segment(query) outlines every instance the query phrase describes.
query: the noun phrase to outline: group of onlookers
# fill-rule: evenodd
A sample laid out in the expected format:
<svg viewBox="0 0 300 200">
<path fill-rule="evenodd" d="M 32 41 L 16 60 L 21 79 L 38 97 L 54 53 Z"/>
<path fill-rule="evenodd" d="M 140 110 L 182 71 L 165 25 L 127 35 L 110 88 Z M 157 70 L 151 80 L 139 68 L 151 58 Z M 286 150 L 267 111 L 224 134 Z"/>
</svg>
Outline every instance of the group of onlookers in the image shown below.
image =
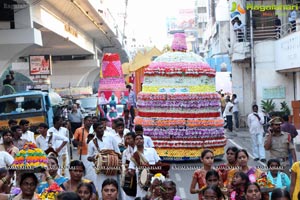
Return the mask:
<svg viewBox="0 0 300 200">
<path fill-rule="evenodd" d="M 249 157 L 248 152 L 244 149 L 239 149 L 233 146 L 226 149 L 226 153 L 227 163 L 217 166 L 213 166 L 214 158 L 213 151 L 208 149 L 203 151 L 201 155 L 202 167 L 194 172 L 190 188 L 190 192 L 193 194 L 198 194 L 198 199 L 216 199 L 220 200 L 224 199 L 247 200 L 289 200 L 291 199 L 296 200 L 300 198 L 300 161 L 294 163 L 291 169 L 291 175 L 288 171 L 288 174 L 284 173 L 285 167 L 279 159 L 275 158 L 268 160 L 267 167 L 263 168 L 248 166 Z"/>
</svg>

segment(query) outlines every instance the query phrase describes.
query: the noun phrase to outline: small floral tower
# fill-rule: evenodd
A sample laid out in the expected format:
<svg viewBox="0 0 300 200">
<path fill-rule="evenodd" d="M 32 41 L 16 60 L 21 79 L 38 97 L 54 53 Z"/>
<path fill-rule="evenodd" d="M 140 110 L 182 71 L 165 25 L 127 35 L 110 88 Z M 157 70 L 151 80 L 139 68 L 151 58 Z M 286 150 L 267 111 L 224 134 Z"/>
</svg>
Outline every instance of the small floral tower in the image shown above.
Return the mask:
<svg viewBox="0 0 300 200">
<path fill-rule="evenodd" d="M 55 181 L 54 183 L 50 185 L 46 190 L 45 188 L 45 191 L 40 194 L 38 199 L 41 200 L 56 200 L 56 196 L 60 193 L 64 191 Z"/>
<path fill-rule="evenodd" d="M 175 34 L 172 46 L 173 52 L 166 53 L 156 58 L 145 71 L 142 91 L 138 95 L 138 99 L 137 104 L 139 116 L 135 118 L 135 124 L 140 124 L 144 126 L 144 134 L 150 136 L 154 141 L 155 148 L 162 159 L 172 161 L 198 160 L 202 151 L 207 148 L 212 149 L 217 156 L 223 155 L 226 142 L 224 135 L 223 120 L 220 115 L 220 98 L 219 94 L 215 92 L 215 70 L 211 68 L 201 57 L 193 53 L 186 53 L 187 48 L 184 34 Z"/>
<path fill-rule="evenodd" d="M 47 166 L 48 161 L 47 156 L 43 150 L 39 148 L 37 148 L 36 144 L 32 143 L 25 143 L 22 150 L 19 151 L 16 155 L 14 159 L 14 161 L 11 167 L 14 169 L 18 170 L 39 172 L 41 170 L 45 169 Z"/>
<path fill-rule="evenodd" d="M 126 89 L 124 76 L 122 71 L 122 67 L 119 55 L 116 53 L 105 53 L 103 57 L 102 62 L 100 74 L 100 79 L 98 91 L 98 96 L 100 97 L 102 91 L 105 95 L 106 99 L 108 99 L 111 95 L 113 91 L 118 98 L 119 98 L 122 92 L 126 92 Z"/>
</svg>

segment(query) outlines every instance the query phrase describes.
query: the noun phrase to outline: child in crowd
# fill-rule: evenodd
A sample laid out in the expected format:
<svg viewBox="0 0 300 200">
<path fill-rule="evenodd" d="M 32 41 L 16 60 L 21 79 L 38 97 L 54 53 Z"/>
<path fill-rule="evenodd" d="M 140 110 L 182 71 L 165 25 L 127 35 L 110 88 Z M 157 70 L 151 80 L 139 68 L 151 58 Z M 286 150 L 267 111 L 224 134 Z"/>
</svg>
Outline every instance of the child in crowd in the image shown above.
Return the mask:
<svg viewBox="0 0 300 200">
<path fill-rule="evenodd" d="M 86 183 L 82 182 L 77 186 L 77 194 L 80 196 L 81 200 L 91 200 L 93 192 L 93 188 L 91 184 L 90 183 Z"/>
<path fill-rule="evenodd" d="M 278 159 L 270 159 L 267 164 L 269 170 L 267 174 L 267 178 L 274 184 L 276 188 L 285 188 L 285 190 L 290 191 L 290 185 L 291 183 L 289 178 L 284 172 L 280 172 L 281 169 L 280 162 Z"/>
<path fill-rule="evenodd" d="M 203 189 L 202 195 L 203 195 L 202 199 L 204 200 L 208 200 L 212 199 L 217 200 L 223 200 L 225 198 L 222 192 L 218 186 L 216 185 L 210 185 Z"/>
<path fill-rule="evenodd" d="M 239 172 L 235 172 L 231 185 L 231 188 L 229 189 L 230 193 L 230 197 L 228 198 L 236 200 L 241 200 L 245 199 L 245 186 L 249 184 L 250 182 L 248 176 L 244 172 L 238 171 Z"/>
<path fill-rule="evenodd" d="M 285 190 L 280 188 L 275 188 L 277 189 L 273 190 L 271 197 L 271 200 L 291 200 L 290 194 L 289 192 Z"/>
<path fill-rule="evenodd" d="M 262 195 L 259 185 L 255 182 L 251 183 L 250 182 L 247 186 L 246 184 L 245 193 L 245 199 L 248 200 L 262 200 Z"/>
<path fill-rule="evenodd" d="M 203 167 L 202 167 L 194 172 L 192 181 L 190 187 L 190 192 L 191 194 L 195 194 L 198 193 L 198 199 L 201 200 L 202 198 L 202 189 L 206 186 L 206 182 L 205 178 L 208 171 L 213 169 L 214 157 L 212 150 L 206 149 L 201 154 L 201 162 L 203 163 Z M 196 189 L 196 185 L 198 184 L 198 189 Z M 220 174 L 219 177 L 221 177 Z"/>
</svg>

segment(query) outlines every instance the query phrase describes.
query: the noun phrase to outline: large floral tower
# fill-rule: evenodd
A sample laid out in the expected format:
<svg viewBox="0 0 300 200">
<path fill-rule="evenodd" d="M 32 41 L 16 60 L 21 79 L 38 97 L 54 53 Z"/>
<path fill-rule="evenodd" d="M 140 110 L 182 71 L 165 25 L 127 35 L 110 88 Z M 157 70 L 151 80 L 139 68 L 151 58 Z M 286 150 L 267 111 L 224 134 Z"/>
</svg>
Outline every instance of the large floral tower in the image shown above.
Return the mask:
<svg viewBox="0 0 300 200">
<path fill-rule="evenodd" d="M 122 70 L 120 59 L 119 55 L 116 53 L 105 53 L 102 60 L 102 65 L 100 73 L 100 79 L 98 91 L 100 97 L 100 93 L 104 93 L 107 100 L 111 95 L 113 91 L 118 98 L 119 98 L 122 92 L 126 92 L 126 89 L 124 76 Z"/>
<path fill-rule="evenodd" d="M 139 116 L 135 118 L 135 124 L 142 124 L 144 128 L 144 134 L 150 136 L 154 142 L 155 148 L 162 159 L 173 161 L 198 160 L 202 151 L 207 148 L 213 150 L 216 156 L 220 156 L 224 154 L 224 147 L 226 143 L 226 139 L 224 136 L 223 120 L 220 116 L 220 96 L 215 91 L 215 71 L 199 56 L 193 53 L 186 53 L 186 43 L 184 34 L 175 34 L 172 46 L 173 52 L 166 53 L 156 58 L 145 71 L 142 91 L 138 95 L 138 99 L 137 103 Z"/>
</svg>

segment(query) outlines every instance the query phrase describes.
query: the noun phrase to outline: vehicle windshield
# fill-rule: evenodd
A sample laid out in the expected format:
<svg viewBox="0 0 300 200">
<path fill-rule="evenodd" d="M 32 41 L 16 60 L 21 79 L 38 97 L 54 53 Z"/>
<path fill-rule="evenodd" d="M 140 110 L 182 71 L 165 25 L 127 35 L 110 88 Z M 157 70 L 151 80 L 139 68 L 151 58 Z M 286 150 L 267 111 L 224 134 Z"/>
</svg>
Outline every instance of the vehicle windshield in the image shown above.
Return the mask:
<svg viewBox="0 0 300 200">
<path fill-rule="evenodd" d="M 24 101 L 22 102 L 16 102 L 16 97 L 1 99 L 0 100 L 0 115 L 7 114 L 11 114 L 24 113 L 29 112 L 38 111 L 42 110 L 43 106 L 42 104 L 41 97 L 39 96 L 24 96 Z"/>
<path fill-rule="evenodd" d="M 97 105 L 97 97 L 90 97 L 81 99 L 80 98 L 81 106 L 82 107 L 85 109 L 96 109 Z"/>
</svg>

